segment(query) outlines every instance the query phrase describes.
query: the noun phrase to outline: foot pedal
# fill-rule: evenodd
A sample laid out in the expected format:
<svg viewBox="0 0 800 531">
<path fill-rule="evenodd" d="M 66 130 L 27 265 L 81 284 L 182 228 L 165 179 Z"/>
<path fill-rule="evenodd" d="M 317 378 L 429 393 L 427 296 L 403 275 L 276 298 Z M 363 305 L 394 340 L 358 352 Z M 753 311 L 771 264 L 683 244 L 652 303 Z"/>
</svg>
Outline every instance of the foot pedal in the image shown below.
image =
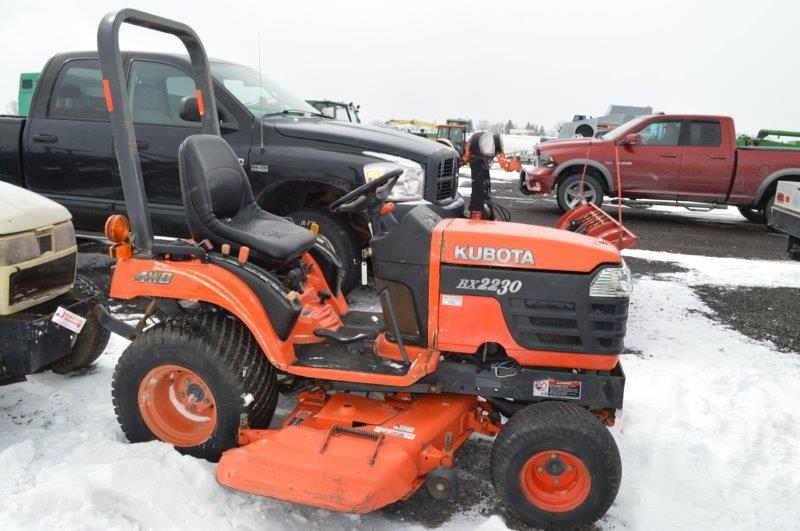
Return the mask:
<svg viewBox="0 0 800 531">
<path fill-rule="evenodd" d="M 326 329 L 314 329 L 314 335 L 318 337 L 322 337 L 341 344 L 347 344 L 369 339 L 373 339 L 383 330 L 381 329 L 368 332 L 359 332 L 349 336 L 338 333 L 339 332 Z"/>
</svg>

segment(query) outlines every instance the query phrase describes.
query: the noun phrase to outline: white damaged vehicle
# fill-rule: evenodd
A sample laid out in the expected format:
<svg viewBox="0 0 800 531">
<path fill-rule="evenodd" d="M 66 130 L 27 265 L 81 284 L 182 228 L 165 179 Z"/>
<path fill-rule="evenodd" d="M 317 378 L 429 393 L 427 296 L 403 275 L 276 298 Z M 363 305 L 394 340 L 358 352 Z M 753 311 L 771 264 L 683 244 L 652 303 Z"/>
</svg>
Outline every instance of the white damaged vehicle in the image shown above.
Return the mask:
<svg viewBox="0 0 800 531">
<path fill-rule="evenodd" d="M 66 208 L 40 195 L 7 183 L 0 182 L 0 385 L 24 380 L 26 375 L 45 369 L 66 373 L 91 364 L 105 349 L 110 334 L 100 324 L 92 311 L 101 292 L 87 279 L 76 275 L 77 249 L 75 233 L 70 214 Z"/>
</svg>

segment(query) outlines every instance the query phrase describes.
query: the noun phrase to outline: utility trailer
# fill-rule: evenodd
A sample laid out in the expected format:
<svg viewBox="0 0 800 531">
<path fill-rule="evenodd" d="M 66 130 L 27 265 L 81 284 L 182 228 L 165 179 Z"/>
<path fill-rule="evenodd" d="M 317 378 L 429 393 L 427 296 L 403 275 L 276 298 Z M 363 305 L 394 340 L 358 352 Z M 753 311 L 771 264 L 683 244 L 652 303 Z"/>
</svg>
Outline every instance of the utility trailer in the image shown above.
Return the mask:
<svg viewBox="0 0 800 531">
<path fill-rule="evenodd" d="M 787 251 L 791 259 L 800 261 L 800 182 L 779 182 L 778 185 L 769 224 L 772 228 L 776 229 L 789 235 Z"/>
</svg>

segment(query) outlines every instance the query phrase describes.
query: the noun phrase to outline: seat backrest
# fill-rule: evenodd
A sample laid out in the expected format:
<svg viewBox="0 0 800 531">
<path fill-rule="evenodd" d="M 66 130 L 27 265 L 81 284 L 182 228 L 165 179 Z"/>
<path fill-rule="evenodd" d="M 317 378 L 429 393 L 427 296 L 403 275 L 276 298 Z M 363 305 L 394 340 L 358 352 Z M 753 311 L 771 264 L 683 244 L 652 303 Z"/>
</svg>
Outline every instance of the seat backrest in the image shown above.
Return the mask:
<svg viewBox="0 0 800 531">
<path fill-rule="evenodd" d="M 208 238 L 218 220 L 234 217 L 243 207 L 255 202 L 248 178 L 231 146 L 218 135 L 196 134 L 185 139 L 179 149 L 179 172 L 183 203 L 192 237 L 197 241 Z"/>
</svg>

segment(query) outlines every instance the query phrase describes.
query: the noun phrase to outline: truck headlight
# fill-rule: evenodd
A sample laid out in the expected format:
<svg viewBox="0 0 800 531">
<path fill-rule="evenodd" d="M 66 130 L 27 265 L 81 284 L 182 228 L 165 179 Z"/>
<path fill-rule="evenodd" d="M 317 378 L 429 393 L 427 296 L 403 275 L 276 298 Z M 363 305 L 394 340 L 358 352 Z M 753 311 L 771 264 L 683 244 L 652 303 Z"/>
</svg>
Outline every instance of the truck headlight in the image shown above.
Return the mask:
<svg viewBox="0 0 800 531">
<path fill-rule="evenodd" d="M 538 153 L 536 157 L 536 167 L 552 167 L 556 165 L 556 161 L 550 154 L 544 153 Z"/>
<path fill-rule="evenodd" d="M 76 246 L 76 237 L 73 224 L 71 222 L 67 222 L 55 227 L 53 233 L 54 251 L 57 252 Z"/>
<path fill-rule="evenodd" d="M 632 276 L 629 268 L 623 259 L 621 266 L 617 267 L 608 267 L 600 271 L 591 282 L 589 293 L 590 297 L 612 297 L 616 298 L 623 297 L 629 297 L 632 292 Z"/>
<path fill-rule="evenodd" d="M 36 258 L 40 256 L 40 249 L 37 239 L 33 233 L 23 234 L 23 235 L 1 240 L 0 241 L 0 266 L 4 266 L 15 265 Z"/>
<path fill-rule="evenodd" d="M 363 168 L 365 180 L 370 181 L 381 177 L 390 171 L 400 168 L 403 172 L 391 192 L 388 201 L 397 202 L 421 200 L 423 196 L 425 177 L 425 172 L 423 166 L 416 162 L 411 160 L 383 153 L 369 152 L 363 152 L 368 156 L 383 159 L 383 161 L 366 164 Z"/>
</svg>

